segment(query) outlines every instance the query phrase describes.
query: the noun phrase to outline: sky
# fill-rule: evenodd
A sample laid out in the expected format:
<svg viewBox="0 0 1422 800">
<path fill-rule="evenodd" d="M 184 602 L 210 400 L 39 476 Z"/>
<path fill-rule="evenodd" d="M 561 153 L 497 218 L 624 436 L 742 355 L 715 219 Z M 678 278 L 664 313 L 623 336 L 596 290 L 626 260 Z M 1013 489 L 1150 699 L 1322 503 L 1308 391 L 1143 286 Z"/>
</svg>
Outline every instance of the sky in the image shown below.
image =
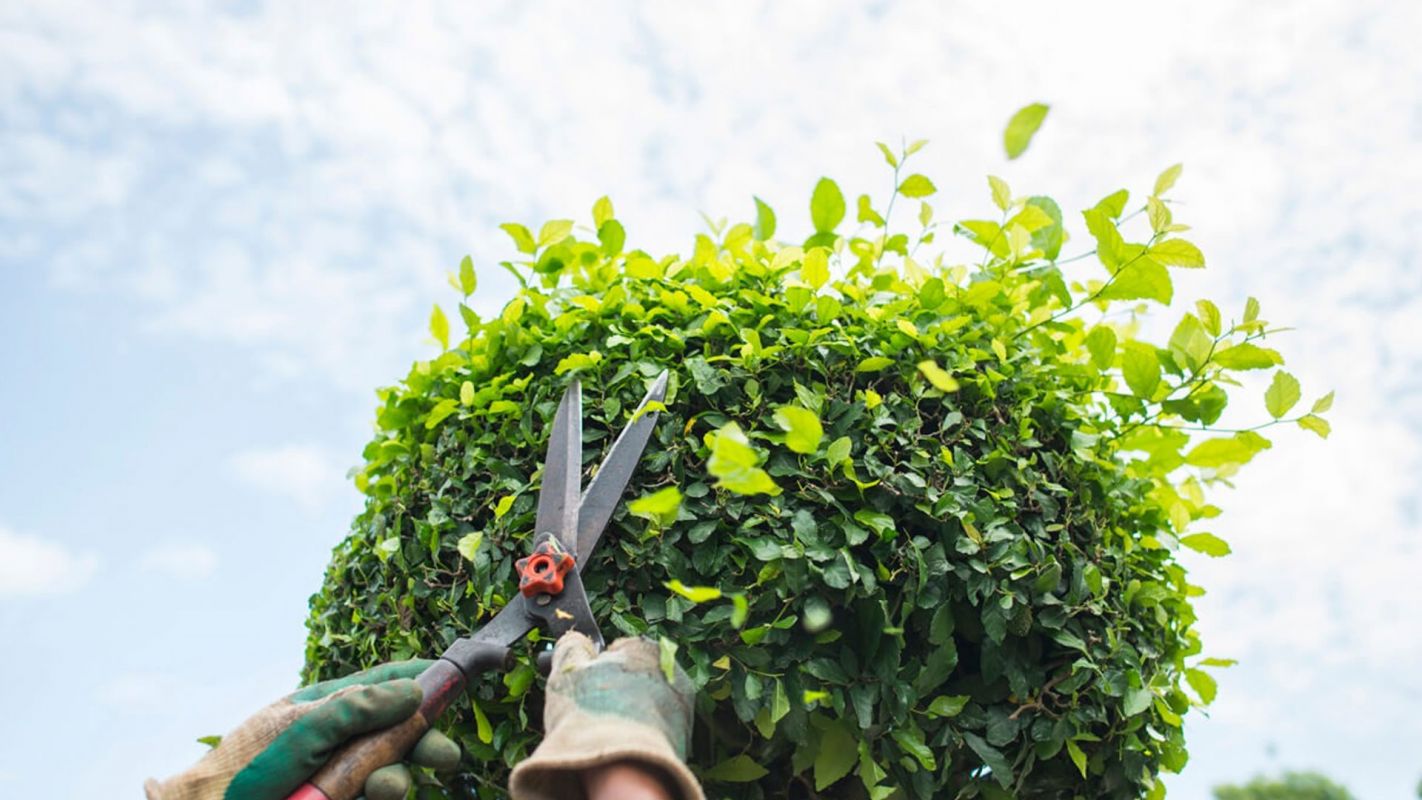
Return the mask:
<svg viewBox="0 0 1422 800">
<path fill-rule="evenodd" d="M 1189 717 L 1190 765 L 1166 781 L 1172 798 L 1208 798 L 1211 785 L 1284 769 L 1324 769 L 1365 799 L 1411 798 L 1422 774 L 1422 518 L 1422 267 L 1413 240 L 1422 227 L 1422 5 L 1381 0 L 1152 4 L 805 2 L 436 4 L 72 2 L 0 2 L 0 688 L 0 797 L 141 796 L 141 779 L 176 772 L 203 752 L 195 737 L 221 732 L 293 687 L 301 660 L 306 602 L 362 500 L 345 476 L 372 431 L 374 391 L 435 350 L 425 326 L 432 303 L 453 301 L 445 276 L 467 252 L 481 272 L 476 308 L 497 309 L 512 290 L 497 262 L 514 254 L 498 222 L 587 217 L 593 200 L 610 194 L 632 242 L 654 252 L 687 251 L 704 213 L 748 220 L 754 194 L 776 207 L 787 239 L 807 233 L 809 189 L 828 174 L 849 192 L 884 192 L 890 180 L 872 142 L 930 139 L 916 166 L 937 183 L 939 215 L 967 219 L 987 211 L 986 173 L 1000 174 L 1020 193 L 1052 194 L 1070 213 L 1125 185 L 1141 196 L 1162 168 L 1183 161 L 1175 217 L 1188 222 L 1211 267 L 1177 277 L 1177 309 L 1207 295 L 1229 311 L 1258 296 L 1266 319 L 1295 329 L 1277 341 L 1309 398 L 1337 389 L 1330 440 L 1288 430 L 1215 501 L 1225 510 L 1212 529 L 1235 549 L 1228 558 L 1183 557 L 1202 586 L 1200 630 L 1211 654 L 1236 659 L 1209 714 Z M 1037 100 L 1053 109 L 1026 156 L 1007 162 L 1000 130 L 1014 109 Z"/>
</svg>

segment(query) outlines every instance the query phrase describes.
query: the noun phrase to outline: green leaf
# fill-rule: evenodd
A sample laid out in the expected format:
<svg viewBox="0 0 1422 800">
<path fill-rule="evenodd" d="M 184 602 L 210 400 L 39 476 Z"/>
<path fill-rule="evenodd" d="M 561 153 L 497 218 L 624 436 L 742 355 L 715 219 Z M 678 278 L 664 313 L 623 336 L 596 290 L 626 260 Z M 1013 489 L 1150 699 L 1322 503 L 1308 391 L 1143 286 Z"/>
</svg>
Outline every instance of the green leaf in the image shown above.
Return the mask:
<svg viewBox="0 0 1422 800">
<path fill-rule="evenodd" d="M 588 353 L 577 353 L 561 359 L 555 368 L 554 375 L 560 375 L 574 371 L 579 371 L 594 368 L 603 360 L 602 354 L 595 350 Z"/>
<path fill-rule="evenodd" d="M 1142 342 L 1129 341 L 1124 344 L 1121 358 L 1123 377 L 1134 395 L 1147 400 L 1153 397 L 1160 382 L 1161 372 L 1159 359 L 1155 348 Z"/>
<path fill-rule="evenodd" d="M 554 245 L 564 240 L 571 234 L 574 224 L 572 220 L 550 220 L 543 225 L 537 238 L 538 247 L 546 247 Z"/>
<path fill-rule="evenodd" d="M 471 256 L 467 255 L 460 261 L 459 272 L 459 280 L 460 288 L 465 297 L 472 295 L 477 288 L 477 277 Z"/>
<path fill-rule="evenodd" d="M 1219 336 L 1221 332 L 1221 314 L 1216 304 L 1206 299 L 1201 299 L 1196 302 L 1197 313 L 1207 332 L 1214 336 Z"/>
<path fill-rule="evenodd" d="M 1217 694 L 1217 683 L 1214 677 L 1199 669 L 1186 668 L 1185 673 L 1186 680 L 1195 691 L 1205 705 L 1213 702 Z"/>
<path fill-rule="evenodd" d="M 1310 414 L 1302 416 L 1298 419 L 1297 423 L 1300 428 L 1307 430 L 1316 434 L 1322 438 L 1326 439 L 1331 432 L 1331 425 L 1324 419 L 1314 414 Z"/>
<path fill-rule="evenodd" d="M 1180 539 L 1181 544 L 1191 549 L 1213 557 L 1222 557 L 1229 554 L 1231 550 L 1229 546 L 1225 541 L 1210 533 L 1201 532 L 1185 536 Z"/>
<path fill-rule="evenodd" d="M 1235 345 L 1217 352 L 1213 358 L 1214 362 L 1227 369 L 1240 370 L 1266 369 L 1283 363 L 1283 358 L 1278 352 L 1272 349 L 1259 347 L 1246 342 Z"/>
<path fill-rule="evenodd" d="M 533 683 L 537 672 L 531 664 L 521 664 L 504 675 L 502 680 L 507 690 L 509 699 L 516 699 L 525 695 Z"/>
<path fill-rule="evenodd" d="M 1010 160 L 1019 157 L 1028 147 L 1033 137 L 1040 127 L 1048 114 L 1049 106 L 1041 103 L 1033 103 L 1022 108 L 1013 114 L 1006 127 L 1003 138 L 1005 153 Z"/>
<path fill-rule="evenodd" d="M 457 550 L 462 557 L 468 561 L 473 562 L 480 546 L 483 540 L 483 532 L 473 532 L 460 538 L 457 544 Z"/>
<path fill-rule="evenodd" d="M 223 737 L 220 735 L 209 735 L 196 738 L 197 742 L 205 745 L 211 749 L 214 749 L 221 744 Z"/>
<path fill-rule="evenodd" d="M 1154 185 L 1153 196 L 1157 197 L 1161 197 L 1172 188 L 1181 173 L 1183 165 L 1178 163 L 1163 171 L 1158 177 Z"/>
<path fill-rule="evenodd" d="M 511 508 L 515 499 L 514 495 L 505 495 L 496 502 L 494 509 L 495 519 L 497 520 L 506 515 Z"/>
<path fill-rule="evenodd" d="M 471 406 L 475 399 L 475 390 L 472 381 L 465 381 L 461 383 L 460 392 L 460 403 L 465 406 Z"/>
<path fill-rule="evenodd" d="M 880 371 L 894 364 L 894 360 L 890 358 L 882 356 L 871 356 L 860 361 L 856 368 L 855 372 L 875 372 Z"/>
<path fill-rule="evenodd" d="M 523 225 L 516 223 L 505 223 L 498 226 L 510 236 L 519 252 L 530 254 L 536 252 L 537 246 L 529 230 Z"/>
<path fill-rule="evenodd" d="M 1214 345 L 1213 340 L 1205 331 L 1203 326 L 1195 315 L 1186 313 L 1174 330 L 1168 343 L 1171 354 L 1177 364 L 1193 372 L 1202 368 Z"/>
<path fill-rule="evenodd" d="M 1119 219 L 1123 213 L 1126 205 L 1129 200 L 1129 192 L 1125 189 L 1119 189 L 1100 200 L 1092 209 L 1103 214 L 1111 219 Z"/>
<path fill-rule="evenodd" d="M 594 204 L 592 210 L 594 227 L 599 229 L 614 216 L 614 209 L 609 197 L 602 195 Z"/>
<path fill-rule="evenodd" d="M 449 322 L 439 305 L 434 305 L 429 322 L 429 329 L 432 335 L 440 345 L 442 350 L 448 350 L 449 334 Z"/>
<path fill-rule="evenodd" d="M 837 439 L 830 444 L 826 450 L 826 460 L 831 464 L 838 464 L 847 460 L 850 456 L 852 445 L 852 441 L 849 437 L 845 436 Z"/>
<path fill-rule="evenodd" d="M 1296 378 L 1282 369 L 1275 373 L 1272 381 L 1265 394 L 1265 403 L 1268 413 L 1275 419 L 1280 419 L 1300 401 L 1301 395 L 1300 385 Z"/>
<path fill-rule="evenodd" d="M 934 753 L 923 741 L 921 732 L 914 727 L 896 727 L 890 735 L 903 751 L 917 760 L 923 769 L 931 771 L 936 770 L 937 765 Z"/>
<path fill-rule="evenodd" d="M 1068 739 L 1065 744 L 1069 756 L 1072 762 L 1077 768 L 1083 780 L 1087 777 L 1087 758 L 1076 741 Z"/>
<path fill-rule="evenodd" d="M 838 721 L 826 725 L 822 733 L 819 748 L 813 764 L 813 772 L 816 791 L 822 791 L 848 774 L 854 767 L 857 761 L 858 749 L 854 739 Z"/>
<path fill-rule="evenodd" d="M 1324 413 L 1331 410 L 1335 393 L 1331 391 L 1318 399 L 1313 405 L 1311 409 L 1311 413 L 1316 414 Z"/>
<path fill-rule="evenodd" d="M 798 453 L 807 454 L 816 452 L 823 437 L 823 428 L 820 419 L 813 411 L 794 405 L 787 405 L 777 409 L 774 415 L 774 420 L 786 433 L 786 446 L 791 450 Z"/>
<path fill-rule="evenodd" d="M 915 173 L 907 177 L 899 186 L 897 191 L 904 196 L 910 198 L 920 198 L 932 195 L 936 192 L 936 188 L 930 179 L 923 175 Z"/>
<path fill-rule="evenodd" d="M 620 222 L 615 219 L 609 219 L 598 228 L 597 235 L 604 254 L 608 256 L 615 256 L 621 252 L 625 244 L 625 230 Z"/>
<path fill-rule="evenodd" d="M 758 455 L 739 426 L 733 422 L 721 427 L 710 435 L 711 456 L 708 460 L 708 472 L 718 479 L 716 485 L 734 493 L 746 495 L 762 493 L 774 496 L 780 494 L 781 490 L 767 473 L 756 466 L 759 461 Z"/>
<path fill-rule="evenodd" d="M 968 745 L 991 771 L 994 778 L 998 784 L 1006 788 L 1012 785 L 1014 776 L 1011 763 L 1001 751 L 991 745 L 984 739 L 976 734 L 964 730 L 961 735 Z"/>
<path fill-rule="evenodd" d="M 1096 241 L 1096 253 L 1099 261 L 1114 274 L 1119 268 L 1122 262 L 1122 253 L 1125 247 L 1124 241 L 1116 226 L 1102 210 L 1093 208 L 1082 213 L 1089 232 Z"/>
<path fill-rule="evenodd" d="M 1150 258 L 1163 265 L 1191 268 L 1201 268 L 1206 267 L 1204 257 L 1200 250 L 1193 244 L 1185 240 L 1176 238 L 1163 240 L 1150 247 L 1148 251 Z"/>
<path fill-rule="evenodd" d="M 1086 345 L 1096 367 L 1101 370 L 1109 369 L 1114 363 L 1117 344 L 1117 337 L 1115 332 L 1111 327 L 1104 325 L 1098 325 L 1091 330 L 1086 338 Z"/>
<path fill-rule="evenodd" d="M 935 698 L 930 704 L 926 712 L 929 716 L 940 717 L 955 717 L 963 710 L 972 697 L 965 695 L 952 696 L 944 695 Z"/>
<path fill-rule="evenodd" d="M 682 501 L 682 494 L 677 486 L 670 486 L 641 497 L 628 503 L 628 511 L 632 514 L 652 521 L 661 525 L 668 525 L 676 520 Z"/>
<path fill-rule="evenodd" d="M 918 363 L 918 369 L 933 386 L 946 393 L 957 392 L 960 384 L 948 373 L 944 370 L 934 361 L 928 360 Z"/>
<path fill-rule="evenodd" d="M 479 740 L 485 744 L 491 744 L 493 740 L 493 729 L 487 716 L 477 702 L 472 693 L 467 695 L 470 699 L 472 708 L 476 721 L 476 734 Z"/>
<path fill-rule="evenodd" d="M 1126 259 L 1110 284 L 1101 291 L 1100 298 L 1110 300 L 1122 300 L 1145 299 L 1154 300 L 1167 306 L 1173 298 L 1173 283 L 1165 267 L 1147 257 L 1132 257 Z"/>
<path fill-rule="evenodd" d="M 1010 187 L 1004 180 L 996 176 L 990 175 L 987 178 L 991 191 L 992 202 L 1001 210 L 1006 211 L 1011 204 L 1012 198 Z"/>
<path fill-rule="evenodd" d="M 823 248 L 815 247 L 806 252 L 802 262 L 801 271 L 801 278 L 811 287 L 817 289 L 824 285 L 828 280 L 829 276 L 827 251 Z"/>
<path fill-rule="evenodd" d="M 831 233 L 845 216 L 845 201 L 840 189 L 834 181 L 826 177 L 820 179 L 815 186 L 811 200 L 811 221 L 817 233 Z"/>
<path fill-rule="evenodd" d="M 676 656 L 679 646 L 676 642 L 663 636 L 658 638 L 659 652 L 659 662 L 662 673 L 669 684 L 676 684 Z"/>
<path fill-rule="evenodd" d="M 897 169 L 899 165 L 898 158 L 887 145 L 882 142 L 875 142 L 876 145 L 883 155 L 886 161 L 891 168 Z"/>
<path fill-rule="evenodd" d="M 452 399 L 444 399 L 435 404 L 426 417 L 424 426 L 427 430 L 431 430 L 439 425 L 440 423 L 458 410 L 459 404 L 458 400 Z"/>
<path fill-rule="evenodd" d="M 719 599 L 724 595 L 719 588 L 696 586 L 690 587 L 686 586 L 679 580 L 673 580 L 662 584 L 668 589 L 693 603 L 697 604 Z"/>
<path fill-rule="evenodd" d="M 1239 662 L 1235 659 L 1225 659 L 1212 657 L 1203 659 L 1200 663 L 1201 666 L 1220 668 L 1226 668 L 1234 666 Z"/>
<path fill-rule="evenodd" d="M 1259 452 L 1271 447 L 1271 443 L 1261 435 L 1253 432 L 1245 431 L 1230 436 L 1207 440 L 1194 447 L 1185 457 L 1185 462 L 1192 466 L 1215 469 L 1245 464 Z"/>
<path fill-rule="evenodd" d="M 756 212 L 756 219 L 753 228 L 753 236 L 758 241 L 766 241 L 772 238 L 776 230 L 776 217 L 771 207 L 758 197 L 754 197 Z"/>
<path fill-rule="evenodd" d="M 704 773 L 704 777 L 710 781 L 730 783 L 744 783 L 758 780 L 768 774 L 768 770 L 757 763 L 747 755 L 741 754 L 732 757 L 715 765 Z"/>
</svg>

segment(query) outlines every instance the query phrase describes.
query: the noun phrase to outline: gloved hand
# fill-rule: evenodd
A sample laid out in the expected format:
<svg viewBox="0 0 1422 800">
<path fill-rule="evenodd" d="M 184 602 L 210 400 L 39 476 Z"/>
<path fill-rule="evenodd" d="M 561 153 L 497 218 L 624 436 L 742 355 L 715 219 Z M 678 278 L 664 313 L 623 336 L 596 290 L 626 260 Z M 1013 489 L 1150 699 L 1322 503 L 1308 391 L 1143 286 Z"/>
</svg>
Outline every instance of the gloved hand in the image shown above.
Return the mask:
<svg viewBox="0 0 1422 800">
<path fill-rule="evenodd" d="M 389 663 L 339 679 L 322 682 L 300 690 L 262 709 L 226 736 L 192 768 L 162 783 L 151 779 L 144 785 L 149 800 L 283 800 L 316 772 L 347 739 L 403 722 L 418 710 L 423 691 L 413 679 L 433 662 L 424 659 Z M 443 771 L 457 767 L 460 756 L 459 746 L 438 731 L 429 730 L 410 753 L 412 762 Z M 365 783 L 367 800 L 403 800 L 411 783 L 410 771 L 401 763 L 376 770 Z"/>
<path fill-rule="evenodd" d="M 545 737 L 533 754 L 514 768 L 510 778 L 510 793 L 514 800 L 561 800 L 584 797 L 582 771 L 619 762 L 634 762 L 660 773 L 679 800 L 704 800 L 702 789 L 684 761 L 689 749 L 694 707 L 694 689 L 688 676 L 678 667 L 670 684 L 661 670 L 658 645 L 647 639 L 619 639 L 600 655 L 586 635 L 573 631 L 562 636 L 557 643 L 547 684 L 544 715 Z"/>
</svg>

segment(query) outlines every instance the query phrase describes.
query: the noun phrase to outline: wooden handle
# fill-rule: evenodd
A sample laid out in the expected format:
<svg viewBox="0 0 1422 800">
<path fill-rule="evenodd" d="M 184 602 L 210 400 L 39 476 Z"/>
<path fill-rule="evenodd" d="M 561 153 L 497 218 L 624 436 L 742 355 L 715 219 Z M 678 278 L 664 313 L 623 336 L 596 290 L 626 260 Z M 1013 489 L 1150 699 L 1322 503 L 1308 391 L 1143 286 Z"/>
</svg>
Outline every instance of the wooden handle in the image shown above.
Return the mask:
<svg viewBox="0 0 1422 800">
<path fill-rule="evenodd" d="M 432 724 L 464 690 L 465 676 L 457 666 L 441 658 L 418 676 L 417 680 L 424 692 L 420 709 L 402 724 L 352 740 L 335 754 L 309 782 L 287 800 L 353 800 L 363 794 L 366 778 L 377 769 L 401 761 Z"/>
</svg>

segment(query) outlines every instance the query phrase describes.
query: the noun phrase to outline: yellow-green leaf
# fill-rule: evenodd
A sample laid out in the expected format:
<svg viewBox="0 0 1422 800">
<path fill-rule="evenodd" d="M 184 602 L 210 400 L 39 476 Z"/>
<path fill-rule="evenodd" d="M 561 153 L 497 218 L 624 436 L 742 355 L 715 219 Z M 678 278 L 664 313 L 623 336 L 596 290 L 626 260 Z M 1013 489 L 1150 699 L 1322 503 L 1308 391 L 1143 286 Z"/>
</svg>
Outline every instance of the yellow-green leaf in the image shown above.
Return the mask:
<svg viewBox="0 0 1422 800">
<path fill-rule="evenodd" d="M 791 450 L 798 453 L 807 454 L 816 452 L 823 437 L 823 428 L 820 419 L 814 412 L 799 406 L 787 405 L 777 409 L 774 414 L 774 420 L 786 433 L 785 444 Z"/>
<path fill-rule="evenodd" d="M 1181 544 L 1195 551 L 1214 557 L 1223 557 L 1231 552 L 1229 545 L 1222 539 L 1210 533 L 1200 532 L 1185 536 L 1180 539 Z"/>
<path fill-rule="evenodd" d="M 1041 103 L 1033 103 L 1018 110 L 1010 119 L 1004 132 L 1004 148 L 1008 159 L 1016 159 L 1027 149 L 1033 137 L 1040 127 L 1048 114 L 1049 106 Z"/>
<path fill-rule="evenodd" d="M 758 780 L 768 774 L 768 770 L 757 763 L 747 755 L 741 754 L 732 757 L 713 766 L 704 773 L 704 777 L 710 781 L 733 783 L 744 783 Z"/>
<path fill-rule="evenodd" d="M 693 603 L 701 603 L 719 599 L 724 595 L 719 588 L 699 586 L 686 586 L 678 579 L 663 583 L 664 587 Z"/>
<path fill-rule="evenodd" d="M 471 256 L 467 255 L 461 260 L 459 271 L 459 282 L 462 293 L 467 297 L 475 292 L 477 288 L 477 275 L 474 268 Z"/>
<path fill-rule="evenodd" d="M 1325 395 L 1318 399 L 1313 405 L 1311 409 L 1311 413 L 1316 414 L 1324 413 L 1330 410 L 1332 406 L 1335 392 L 1331 391 Z"/>
<path fill-rule="evenodd" d="M 1268 413 L 1275 419 L 1282 418 L 1301 398 L 1300 384 L 1295 377 L 1280 369 L 1275 374 L 1272 381 L 1265 394 L 1265 402 Z"/>
<path fill-rule="evenodd" d="M 1069 757 L 1078 770 L 1084 780 L 1087 776 L 1087 758 L 1084 753 L 1074 740 L 1067 740 L 1066 747 Z"/>
<path fill-rule="evenodd" d="M 539 247 L 545 247 L 557 244 L 568 237 L 571 233 L 574 224 L 572 220 L 550 220 L 543 225 L 538 236 L 537 243 Z"/>
<path fill-rule="evenodd" d="M 1186 668 L 1185 673 L 1186 680 L 1205 705 L 1213 702 L 1217 693 L 1217 683 L 1213 676 L 1201 670 L 1190 668 Z"/>
<path fill-rule="evenodd" d="M 780 494 L 781 490 L 764 470 L 757 467 L 759 456 L 739 426 L 732 421 L 709 435 L 711 452 L 707 465 L 709 473 L 718 479 L 716 485 L 734 493 L 747 495 L 762 493 L 774 496 Z"/>
<path fill-rule="evenodd" d="M 1323 418 L 1314 414 L 1308 414 L 1298 419 L 1297 423 L 1300 428 L 1313 432 L 1322 438 L 1326 439 L 1331 432 L 1331 425 Z"/>
<path fill-rule="evenodd" d="M 1169 167 L 1159 175 L 1154 185 L 1153 196 L 1158 197 L 1162 196 L 1173 187 L 1183 168 L 1182 164 L 1178 163 Z"/>
<path fill-rule="evenodd" d="M 1135 396 L 1148 400 L 1153 396 L 1160 381 L 1161 371 L 1159 359 L 1155 348 L 1147 343 L 1131 341 L 1123 345 L 1121 361 L 1123 376 L 1128 386 Z"/>
<path fill-rule="evenodd" d="M 659 660 L 662 673 L 669 684 L 676 684 L 676 655 L 679 645 L 672 640 L 665 637 L 659 637 Z"/>
<path fill-rule="evenodd" d="M 810 286 L 817 289 L 825 284 L 829 277 L 827 252 L 824 248 L 816 247 L 806 252 L 801 267 L 801 278 Z"/>
<path fill-rule="evenodd" d="M 1009 186 L 1003 179 L 990 174 L 987 178 L 990 186 L 992 199 L 993 203 L 1001 210 L 1006 211 L 1011 203 L 1011 191 Z"/>
<path fill-rule="evenodd" d="M 511 508 L 515 499 L 515 495 L 505 495 L 496 502 L 494 509 L 495 519 L 497 520 L 506 515 Z"/>
<path fill-rule="evenodd" d="M 614 214 L 613 206 L 610 200 L 606 195 L 598 199 L 594 204 L 592 210 L 594 225 L 595 228 L 601 228 L 604 223 L 613 218 Z"/>
<path fill-rule="evenodd" d="M 483 536 L 482 532 L 473 532 L 460 538 L 457 544 L 457 549 L 461 556 L 472 563 L 482 542 Z"/>
<path fill-rule="evenodd" d="M 909 176 L 899 185 L 898 192 L 908 198 L 920 198 L 932 195 L 936 192 L 936 187 L 928 177 L 916 173 Z"/>
<path fill-rule="evenodd" d="M 634 515 L 665 525 L 669 525 L 676 520 L 682 500 L 682 495 L 677 486 L 670 486 L 629 502 L 628 511 Z"/>
<path fill-rule="evenodd" d="M 526 226 L 516 223 L 505 223 L 498 226 L 510 236 L 519 252 L 531 254 L 537 251 L 537 245 Z"/>
<path fill-rule="evenodd" d="M 449 323 L 447 318 L 441 308 L 436 304 L 433 308 L 429 322 L 429 329 L 432 335 L 440 345 L 442 350 L 448 350 L 449 332 Z"/>
<path fill-rule="evenodd" d="M 465 381 L 461 383 L 460 392 L 460 404 L 467 406 L 472 405 L 475 398 L 475 390 L 472 381 Z"/>
<path fill-rule="evenodd" d="M 826 177 L 819 180 L 814 189 L 811 200 L 811 219 L 816 232 L 825 233 L 832 232 L 845 215 L 845 201 L 842 193 L 834 181 Z"/>
<path fill-rule="evenodd" d="M 959 383 L 949 373 L 944 370 L 934 361 L 927 360 L 918 363 L 918 369 L 931 384 L 941 391 L 946 392 L 956 392 L 959 388 Z"/>
<path fill-rule="evenodd" d="M 1189 268 L 1204 268 L 1205 260 L 1201 251 L 1194 244 L 1182 239 L 1174 238 L 1161 241 L 1150 247 L 1148 253 L 1156 262 L 1169 266 L 1173 266 Z"/>
</svg>

